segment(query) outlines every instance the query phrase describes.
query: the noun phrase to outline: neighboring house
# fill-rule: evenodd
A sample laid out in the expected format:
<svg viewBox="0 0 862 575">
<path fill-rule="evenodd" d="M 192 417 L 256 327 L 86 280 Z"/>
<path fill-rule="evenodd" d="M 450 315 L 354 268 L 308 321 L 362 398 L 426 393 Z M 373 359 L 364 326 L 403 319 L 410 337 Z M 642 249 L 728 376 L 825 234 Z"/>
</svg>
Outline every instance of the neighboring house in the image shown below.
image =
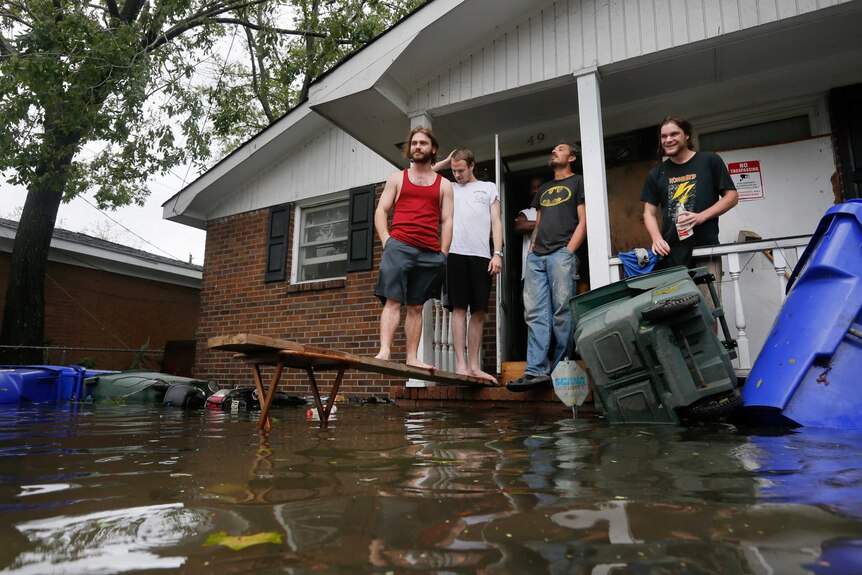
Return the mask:
<svg viewBox="0 0 862 575">
<path fill-rule="evenodd" d="M 381 249 L 371 222 L 373 192 L 393 169 L 405 167 L 398 148 L 412 125 L 426 125 L 438 133 L 444 154 L 454 146 L 469 146 L 502 191 L 506 245 L 505 268 L 487 324 L 486 361 L 490 370 L 522 357 L 519 240 L 510 228 L 518 210 L 526 205 L 528 178 L 546 174 L 547 151 L 560 140 L 580 141 L 587 199 L 588 259 L 583 266 L 593 289 L 619 278 L 617 252 L 648 244 L 638 198 L 644 177 L 656 160 L 658 122 L 669 113 L 685 116 L 696 125 L 699 149 L 717 150 L 735 169 L 744 201 L 721 220 L 721 247 L 699 250 L 723 260 L 724 306 L 741 347 L 737 367 L 744 374 L 763 342 L 781 301 L 784 273 L 791 268 L 824 211 L 833 204 L 861 194 L 862 149 L 862 1 L 684 0 L 599 1 L 595 0 L 433 0 L 316 81 L 303 102 L 165 203 L 163 217 L 208 230 L 197 363 L 200 374 L 224 384 L 246 375 L 226 354 L 206 351 L 207 337 L 247 331 L 371 355 L 377 351 L 379 304 L 372 294 Z M 446 368 L 449 344 L 447 316 L 429 304 L 423 348 L 424 359 Z M 345 379 L 345 393 L 387 393 L 392 380 L 352 373 Z M 741 244 L 738 240 L 758 236 L 770 241 Z"/>
<path fill-rule="evenodd" d="M 194 340 L 200 309 L 201 266 L 156 255 L 90 236 L 55 228 L 49 251 L 45 295 L 45 330 L 46 363 L 58 365 L 76 364 L 83 361 L 98 369 L 129 369 L 141 350 L 166 350 L 166 358 L 160 353 L 147 356 L 146 367 L 158 370 L 166 363 L 166 372 L 190 375 L 193 353 L 183 342 Z M 17 225 L 15 221 L 0 219 L 0 293 L 5 294 Z"/>
</svg>

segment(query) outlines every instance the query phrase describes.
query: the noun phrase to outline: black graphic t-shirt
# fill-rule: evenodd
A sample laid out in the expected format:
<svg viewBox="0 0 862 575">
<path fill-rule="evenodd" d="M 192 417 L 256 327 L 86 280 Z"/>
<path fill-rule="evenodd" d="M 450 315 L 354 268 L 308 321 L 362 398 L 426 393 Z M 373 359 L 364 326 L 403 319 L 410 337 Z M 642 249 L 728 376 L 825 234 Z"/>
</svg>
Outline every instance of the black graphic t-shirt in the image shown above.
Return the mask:
<svg viewBox="0 0 862 575">
<path fill-rule="evenodd" d="M 579 222 L 577 211 L 578 205 L 585 203 L 583 178 L 576 174 L 564 179 L 549 181 L 542 185 L 533 200 L 532 207 L 541 211 L 541 220 L 536 235 L 533 251 L 538 255 L 547 255 L 567 245 Z"/>
<path fill-rule="evenodd" d="M 670 244 L 679 242 L 675 224 L 678 205 L 683 202 L 686 211 L 699 213 L 715 204 L 726 190 L 736 190 L 723 159 L 713 152 L 698 152 L 685 164 L 677 164 L 668 159 L 651 171 L 644 184 L 640 199 L 645 202 L 662 207 L 662 236 Z M 718 218 L 713 218 L 694 228 L 694 245 L 710 245 L 719 243 L 718 236 L 719 231 Z"/>
</svg>

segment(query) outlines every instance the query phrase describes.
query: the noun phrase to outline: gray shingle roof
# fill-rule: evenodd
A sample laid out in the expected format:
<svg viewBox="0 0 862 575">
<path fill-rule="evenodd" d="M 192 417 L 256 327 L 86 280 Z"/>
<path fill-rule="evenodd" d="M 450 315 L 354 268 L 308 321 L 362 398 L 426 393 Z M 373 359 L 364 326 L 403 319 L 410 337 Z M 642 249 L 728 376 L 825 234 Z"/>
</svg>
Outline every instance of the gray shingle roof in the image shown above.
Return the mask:
<svg viewBox="0 0 862 575">
<path fill-rule="evenodd" d="M 167 264 L 202 272 L 202 266 L 171 258 L 161 256 L 137 249 L 77 232 L 74 232 L 60 228 L 54 228 L 53 238 L 121 254 L 154 263 Z M 4 227 L 17 231 L 18 222 L 0 217 L 0 227 Z"/>
</svg>

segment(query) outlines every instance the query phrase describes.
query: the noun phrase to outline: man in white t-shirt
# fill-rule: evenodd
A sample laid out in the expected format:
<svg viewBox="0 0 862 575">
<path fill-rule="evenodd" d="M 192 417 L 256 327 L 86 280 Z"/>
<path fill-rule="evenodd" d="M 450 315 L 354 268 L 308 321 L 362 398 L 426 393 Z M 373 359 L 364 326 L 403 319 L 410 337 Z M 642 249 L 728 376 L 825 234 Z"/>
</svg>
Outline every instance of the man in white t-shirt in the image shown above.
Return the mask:
<svg viewBox="0 0 862 575">
<path fill-rule="evenodd" d="M 523 236 L 522 247 L 522 268 L 521 279 L 523 283 L 525 277 L 526 267 L 526 259 L 531 241 L 531 237 L 536 224 L 537 216 L 537 212 L 536 208 L 528 207 L 521 210 L 515 220 L 514 227 L 516 232 Z M 544 180 L 540 176 L 535 176 L 530 179 L 530 201 L 531 205 L 535 196 Z"/>
<path fill-rule="evenodd" d="M 461 148 L 455 150 L 443 161 L 434 166 L 435 171 L 444 168 L 448 164 L 456 181 L 453 185 L 454 195 L 453 239 L 447 260 L 447 282 L 448 306 L 452 311 L 452 331 L 457 373 L 497 382 L 497 378 L 481 369 L 479 354 L 493 276 L 499 274 L 502 268 L 503 245 L 500 201 L 496 185 L 492 182 L 482 182 L 474 176 L 475 161 L 472 151 Z M 466 320 L 468 308 L 470 312 L 469 329 Z M 493 254 L 489 244 L 489 236 L 493 242 Z M 465 339 L 467 344 L 465 358 Z"/>
</svg>

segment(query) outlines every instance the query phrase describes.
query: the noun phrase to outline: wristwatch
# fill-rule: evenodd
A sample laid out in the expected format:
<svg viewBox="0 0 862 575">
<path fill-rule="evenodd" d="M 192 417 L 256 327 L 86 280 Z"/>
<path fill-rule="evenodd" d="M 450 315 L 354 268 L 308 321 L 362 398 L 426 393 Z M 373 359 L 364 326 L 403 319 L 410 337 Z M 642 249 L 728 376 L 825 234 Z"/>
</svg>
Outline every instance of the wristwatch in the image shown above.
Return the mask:
<svg viewBox="0 0 862 575">
<path fill-rule="evenodd" d="M 493 255 L 499 256 L 502 259 L 504 257 L 504 253 L 501 251 L 495 251 L 494 250 Z"/>
</svg>

